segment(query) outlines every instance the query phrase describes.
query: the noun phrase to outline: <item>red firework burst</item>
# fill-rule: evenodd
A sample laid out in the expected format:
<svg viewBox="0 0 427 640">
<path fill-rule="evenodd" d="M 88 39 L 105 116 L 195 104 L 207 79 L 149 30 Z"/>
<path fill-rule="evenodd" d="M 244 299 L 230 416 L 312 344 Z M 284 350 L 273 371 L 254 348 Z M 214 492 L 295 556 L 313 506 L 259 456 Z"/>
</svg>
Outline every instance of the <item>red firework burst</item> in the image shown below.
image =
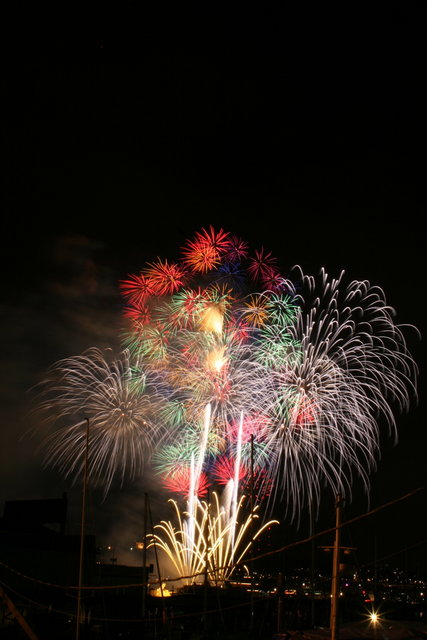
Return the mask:
<svg viewBox="0 0 427 640">
<path fill-rule="evenodd" d="M 201 365 L 200 355 L 194 347 L 194 342 L 193 344 L 190 339 L 186 344 L 184 344 L 180 351 L 182 355 L 182 360 L 185 361 L 187 374 L 189 370 L 200 367 Z"/>
<path fill-rule="evenodd" d="M 265 252 L 264 248 L 255 251 L 255 256 L 249 258 L 248 269 L 248 273 L 253 280 L 268 278 L 272 270 L 277 272 L 276 263 L 277 259 L 269 252 Z"/>
<path fill-rule="evenodd" d="M 128 299 L 130 303 L 137 306 L 141 305 L 144 301 L 154 293 L 149 281 L 147 279 L 142 273 L 138 275 L 131 275 L 129 279 L 120 281 L 119 286 L 124 296 Z"/>
<path fill-rule="evenodd" d="M 193 241 L 188 241 L 186 245 L 183 249 L 183 262 L 194 272 L 206 273 L 220 264 L 222 256 L 226 254 L 230 246 L 229 233 L 222 230 L 216 231 L 211 225 L 209 230 L 204 229 L 197 233 Z"/>
<path fill-rule="evenodd" d="M 178 290 L 185 282 L 185 278 L 186 274 L 184 269 L 176 263 L 168 263 L 167 259 L 163 261 L 159 260 L 155 263 L 150 265 L 146 272 L 147 280 L 155 295 L 166 295 L 171 294 Z"/>
<path fill-rule="evenodd" d="M 215 462 L 212 470 L 212 474 L 217 483 L 225 486 L 230 480 L 235 480 L 236 463 L 235 459 L 228 456 L 220 456 Z M 248 474 L 248 470 L 246 466 L 241 463 L 238 470 L 238 481 L 241 482 Z"/>
<path fill-rule="evenodd" d="M 142 326 L 150 323 L 151 319 L 151 314 L 150 310 L 148 306 L 143 304 L 138 305 L 125 307 L 123 313 L 124 317 L 130 319 L 133 326 L 136 329 Z"/>
<path fill-rule="evenodd" d="M 226 251 L 225 255 L 225 259 L 230 262 L 234 263 L 238 263 L 248 256 L 248 250 L 249 246 L 248 243 L 239 238 L 233 235 L 229 240 L 229 245 Z"/>
<path fill-rule="evenodd" d="M 242 344 L 247 342 L 251 336 L 250 328 L 248 324 L 245 320 L 241 321 L 235 321 L 231 320 L 227 327 L 227 332 L 228 340 L 232 343 Z"/>
<path fill-rule="evenodd" d="M 311 425 L 315 422 L 316 416 L 316 411 L 315 404 L 307 398 L 301 398 L 297 403 L 292 412 L 292 420 L 295 426 L 302 428 Z"/>
<path fill-rule="evenodd" d="M 187 497 L 190 491 L 191 475 L 191 470 L 186 467 L 182 467 L 162 479 L 162 483 L 165 488 L 173 493 L 175 493 Z M 207 495 L 209 487 L 209 482 L 207 476 L 203 471 L 195 488 L 195 492 L 198 497 L 204 497 Z"/>
<path fill-rule="evenodd" d="M 187 314 L 190 316 L 192 316 L 198 312 L 203 304 L 206 302 L 206 294 L 200 287 L 197 289 L 188 291 L 184 299 L 183 304 Z"/>
<path fill-rule="evenodd" d="M 271 268 L 266 270 L 266 272 L 261 276 L 263 286 L 264 288 L 276 293 L 282 292 L 287 289 L 285 280 L 281 274 L 277 269 Z"/>
</svg>

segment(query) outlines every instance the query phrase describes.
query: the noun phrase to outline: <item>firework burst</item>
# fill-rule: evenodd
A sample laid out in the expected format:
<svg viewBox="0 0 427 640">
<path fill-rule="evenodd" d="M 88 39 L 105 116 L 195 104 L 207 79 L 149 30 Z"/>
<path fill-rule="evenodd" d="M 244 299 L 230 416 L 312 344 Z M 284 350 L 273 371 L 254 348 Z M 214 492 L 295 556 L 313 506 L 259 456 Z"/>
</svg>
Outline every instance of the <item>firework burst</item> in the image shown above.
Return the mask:
<svg viewBox="0 0 427 640">
<path fill-rule="evenodd" d="M 294 323 L 288 323 L 285 330 L 269 336 L 265 330 L 263 351 L 270 355 L 275 352 L 277 358 L 265 358 L 274 369 L 273 386 L 270 393 L 274 400 L 271 417 L 276 419 L 276 428 L 270 432 L 271 440 L 268 447 L 274 454 L 268 473 L 280 484 L 294 510 L 298 507 L 297 496 L 319 503 L 322 486 L 329 485 L 335 493 L 351 494 L 352 477 L 357 474 L 367 492 L 369 488 L 369 474 L 375 467 L 379 452 L 379 424 L 387 424 L 391 435 L 396 438 L 397 434 L 392 404 L 396 403 L 400 411 L 408 408 L 411 395 L 415 394 L 416 364 L 408 351 L 402 330 L 393 323 L 393 310 L 387 306 L 382 290 L 365 282 L 352 281 L 346 288 L 343 283 L 344 272 L 338 279 L 330 279 L 322 269 L 319 281 L 307 276 L 301 276 L 302 290 L 298 298 L 300 310 Z"/>
<path fill-rule="evenodd" d="M 55 430 L 42 442 L 45 464 L 59 469 L 66 476 L 77 478 L 83 473 L 86 445 L 86 425 L 89 420 L 89 442 L 88 475 L 94 486 L 101 485 L 108 491 L 115 476 L 123 482 L 126 476 L 133 478 L 142 472 L 154 449 L 161 441 L 164 433 L 162 427 L 156 420 L 156 405 L 157 389 L 154 380 L 145 375 L 131 361 L 129 351 L 123 351 L 117 359 L 111 353 L 92 348 L 81 355 L 60 360 L 52 366 L 47 377 L 38 388 L 40 400 L 38 407 L 47 422 L 53 424 Z"/>
<path fill-rule="evenodd" d="M 257 488 L 257 496 L 269 494 L 271 502 L 284 498 L 288 512 L 295 518 L 305 503 L 318 503 L 325 487 L 349 496 L 356 475 L 368 492 L 370 475 L 379 456 L 380 431 L 385 423 L 391 437 L 398 438 L 394 410 L 406 411 L 416 393 L 417 367 L 406 346 L 404 329 L 394 322 L 394 310 L 387 305 L 383 291 L 366 281 L 345 281 L 345 272 L 333 279 L 322 269 L 318 277 L 305 275 L 300 267 L 294 267 L 293 279 L 280 273 L 275 256 L 264 248 L 252 251 L 246 242 L 223 230 L 210 227 L 197 233 L 181 250 L 181 258 L 174 262 L 160 259 L 119 283 L 125 302 L 123 340 L 127 364 L 105 364 L 96 350 L 58 364 L 48 387 L 57 397 L 44 403 L 44 409 L 56 413 L 58 419 L 72 422 L 56 432 L 48 444 L 49 460 L 68 473 L 81 470 L 83 449 L 82 420 L 73 417 L 84 408 L 93 423 L 93 443 L 92 476 L 109 484 L 114 474 L 141 471 L 141 459 L 154 452 L 153 461 L 173 491 L 178 485 L 188 487 L 187 512 L 192 514 L 197 491 L 219 482 L 232 497 L 231 522 L 238 506 L 237 491 L 249 485 L 244 469 L 253 469 L 252 487 L 262 482 L 266 491 Z M 124 395 L 133 411 L 122 415 Z"/>
</svg>

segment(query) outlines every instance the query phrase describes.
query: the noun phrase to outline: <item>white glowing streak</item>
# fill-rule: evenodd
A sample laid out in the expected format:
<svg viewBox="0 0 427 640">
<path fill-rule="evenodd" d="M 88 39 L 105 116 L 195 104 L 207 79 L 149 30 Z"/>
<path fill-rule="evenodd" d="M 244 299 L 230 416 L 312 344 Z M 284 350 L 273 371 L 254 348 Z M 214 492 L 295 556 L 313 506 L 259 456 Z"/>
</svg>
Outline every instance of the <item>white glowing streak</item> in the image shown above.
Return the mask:
<svg viewBox="0 0 427 640">
<path fill-rule="evenodd" d="M 186 528 L 188 533 L 189 543 L 189 548 L 191 549 L 194 542 L 195 524 L 195 511 L 197 508 L 197 490 L 203 466 L 207 445 L 211 414 L 211 405 L 207 404 L 205 408 L 204 419 L 204 426 L 200 443 L 198 460 L 195 468 L 194 463 L 194 457 L 192 453 L 191 461 L 190 484 L 188 500 L 188 520 Z"/>
<path fill-rule="evenodd" d="M 204 429 L 203 429 L 197 465 L 195 472 L 196 476 L 196 482 L 199 480 L 202 470 L 206 451 L 209 431 L 211 416 L 211 407 L 210 403 L 206 405 L 204 417 Z M 194 492 L 194 486 L 193 488 L 193 494 Z"/>
<path fill-rule="evenodd" d="M 192 546 L 192 542 L 194 539 L 195 515 L 194 511 L 195 509 L 195 486 L 196 486 L 194 462 L 194 455 L 192 452 L 191 456 L 190 477 L 190 482 L 189 493 L 187 502 L 188 508 L 188 518 L 186 522 L 184 522 L 183 531 L 187 539 L 187 546 L 189 550 Z"/>
<path fill-rule="evenodd" d="M 232 507 L 231 521 L 232 523 L 231 536 L 232 534 L 232 546 L 234 549 L 234 542 L 236 525 L 237 503 L 237 499 L 239 484 L 239 477 L 241 454 L 242 433 L 243 429 L 243 412 L 241 412 L 238 431 L 237 438 L 237 447 L 235 459 L 234 482 L 233 488 Z"/>
<path fill-rule="evenodd" d="M 234 480 L 230 479 L 225 486 L 221 496 L 224 509 L 227 516 L 228 520 L 230 520 L 231 507 L 234 490 Z"/>
</svg>

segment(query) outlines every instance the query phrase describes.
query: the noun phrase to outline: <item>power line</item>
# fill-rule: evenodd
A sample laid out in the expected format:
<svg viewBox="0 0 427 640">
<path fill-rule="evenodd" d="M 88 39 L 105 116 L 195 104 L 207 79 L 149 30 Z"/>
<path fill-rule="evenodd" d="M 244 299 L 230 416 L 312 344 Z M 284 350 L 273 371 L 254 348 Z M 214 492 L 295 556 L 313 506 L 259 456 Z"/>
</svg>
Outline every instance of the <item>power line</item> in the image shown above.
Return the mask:
<svg viewBox="0 0 427 640">
<path fill-rule="evenodd" d="M 81 587 L 73 585 L 60 585 L 44 581 L 27 575 L 11 567 L 0 559 L 0 565 L 19 576 L 27 580 L 53 588 L 68 590 L 76 590 L 80 589 L 89 591 L 92 590 L 104 590 L 134 588 L 142 588 L 145 583 L 136 583 L 112 585 L 94 585 L 90 586 L 82 585 Z M 293 542 L 274 550 L 265 552 L 261 554 L 236 562 L 233 566 L 243 565 L 253 561 L 262 559 L 283 552 L 300 545 L 305 544 L 325 535 L 336 531 L 336 527 L 334 526 L 317 533 L 311 536 Z M 424 487 L 420 487 L 400 497 L 383 504 L 365 513 L 343 522 L 342 521 L 339 527 L 341 529 L 373 515 L 376 513 L 405 500 L 415 495 L 424 489 Z M 204 571 L 187 575 L 183 575 L 176 578 L 167 578 L 167 582 L 176 582 L 185 579 L 190 579 L 204 575 Z M 150 584 L 159 584 L 163 581 L 159 580 L 152 580 Z M 230 565 L 215 568 L 218 570 L 227 569 Z"/>
</svg>

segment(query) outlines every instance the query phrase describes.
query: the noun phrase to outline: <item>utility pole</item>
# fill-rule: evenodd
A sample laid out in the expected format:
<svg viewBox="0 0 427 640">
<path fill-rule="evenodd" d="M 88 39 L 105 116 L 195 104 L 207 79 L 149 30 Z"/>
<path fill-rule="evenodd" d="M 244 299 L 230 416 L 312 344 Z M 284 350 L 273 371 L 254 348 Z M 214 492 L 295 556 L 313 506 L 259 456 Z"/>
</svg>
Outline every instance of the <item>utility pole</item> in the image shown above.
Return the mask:
<svg viewBox="0 0 427 640">
<path fill-rule="evenodd" d="M 204 587 L 203 610 L 203 623 L 204 633 L 207 638 L 208 634 L 208 588 L 209 584 L 208 577 L 209 546 L 209 530 L 210 522 L 209 524 L 210 515 L 210 492 L 208 487 L 207 499 L 207 503 L 208 515 L 206 522 L 204 535 L 205 535 L 206 546 L 205 547 L 205 552 L 204 583 Z"/>
<path fill-rule="evenodd" d="M 88 460 L 89 438 L 89 419 L 86 417 L 86 442 L 85 447 L 84 470 L 82 498 L 81 521 L 80 544 L 80 552 L 79 571 L 78 588 L 76 630 L 75 639 L 79 640 L 80 634 L 81 597 L 83 574 L 83 564 L 84 556 L 83 552 L 84 548 L 85 518 L 86 506 L 86 497 L 88 473 Z"/>
<path fill-rule="evenodd" d="M 315 563 L 315 551 L 314 528 L 314 522 L 315 518 L 314 509 L 314 505 L 311 500 L 310 507 L 310 537 L 312 538 L 311 543 L 311 571 L 310 575 L 311 579 L 311 625 L 313 629 L 315 625 L 315 603 L 314 599 L 315 585 L 315 579 L 314 577 L 315 571 L 314 567 Z"/>
<path fill-rule="evenodd" d="M 27 622 L 24 617 L 19 611 L 13 602 L 6 593 L 0 585 L 0 598 L 2 598 L 11 614 L 17 621 L 27 636 L 31 640 L 39 640 L 37 635 L 33 631 Z"/>
<path fill-rule="evenodd" d="M 336 514 L 335 539 L 333 553 L 332 581 L 331 594 L 331 607 L 330 618 L 331 640 L 338 640 L 338 610 L 339 588 L 340 551 L 341 522 L 342 516 L 342 498 L 339 493 L 336 497 Z"/>
<path fill-rule="evenodd" d="M 342 522 L 342 509 L 344 501 L 341 495 L 336 495 L 336 501 L 335 505 L 336 511 L 335 538 L 334 545 L 318 547 L 329 552 L 333 549 L 333 561 L 332 574 L 331 597 L 330 623 L 331 635 L 331 640 L 338 640 L 338 608 L 339 598 L 340 576 L 340 553 L 342 549 L 346 553 L 357 550 L 356 547 L 340 546 Z"/>
<path fill-rule="evenodd" d="M 281 571 L 278 573 L 277 584 L 277 595 L 278 593 L 277 602 L 277 623 L 276 630 L 278 634 L 282 633 L 283 606 L 283 596 L 282 592 L 283 588 L 283 574 Z"/>
<path fill-rule="evenodd" d="M 167 626 L 167 637 L 170 638 L 170 630 L 169 621 L 167 618 L 167 613 L 165 605 L 165 600 L 164 596 L 162 579 L 158 557 L 157 549 L 157 545 L 155 542 L 154 546 L 154 550 L 157 572 L 158 577 L 159 581 L 160 590 L 162 605 L 162 620 L 163 624 Z M 148 494 L 146 494 L 147 500 L 147 511 L 150 521 L 150 525 L 151 535 L 153 535 L 154 528 L 150 503 L 148 498 Z M 157 633 L 155 630 L 155 637 L 157 637 Z"/>
<path fill-rule="evenodd" d="M 142 603 L 142 618 L 145 619 L 146 615 L 147 586 L 148 579 L 147 570 L 147 529 L 148 507 L 148 496 L 145 492 L 144 507 L 143 532 L 143 580 Z"/>
<path fill-rule="evenodd" d="M 254 513 L 254 435 L 251 433 L 251 453 L 250 476 L 250 499 L 251 521 L 250 525 L 251 543 L 251 561 L 250 565 L 251 579 L 251 596 L 250 619 L 250 628 L 253 635 L 254 631 L 254 565 L 253 561 L 254 549 L 253 523 Z"/>
</svg>

